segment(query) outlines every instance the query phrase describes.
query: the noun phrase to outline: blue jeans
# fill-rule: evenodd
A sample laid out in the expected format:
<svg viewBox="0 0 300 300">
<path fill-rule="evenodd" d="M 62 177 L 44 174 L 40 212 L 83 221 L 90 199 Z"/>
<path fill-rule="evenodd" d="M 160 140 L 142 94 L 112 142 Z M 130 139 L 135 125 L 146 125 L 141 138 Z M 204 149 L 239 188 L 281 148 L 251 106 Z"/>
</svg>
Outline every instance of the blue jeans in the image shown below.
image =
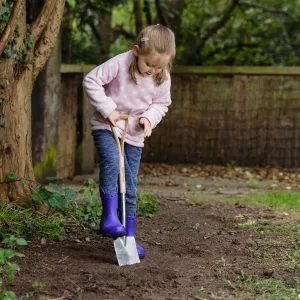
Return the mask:
<svg viewBox="0 0 300 300">
<path fill-rule="evenodd" d="M 111 131 L 98 129 L 100 130 L 93 130 L 92 134 L 94 138 L 94 142 L 99 155 L 100 164 L 99 185 L 100 195 L 111 192 L 118 192 L 119 162 L 119 154 L 117 144 Z M 125 174 L 126 186 L 126 216 L 136 216 L 137 181 L 138 171 L 142 152 L 142 148 L 130 145 L 126 143 L 124 145 Z"/>
</svg>

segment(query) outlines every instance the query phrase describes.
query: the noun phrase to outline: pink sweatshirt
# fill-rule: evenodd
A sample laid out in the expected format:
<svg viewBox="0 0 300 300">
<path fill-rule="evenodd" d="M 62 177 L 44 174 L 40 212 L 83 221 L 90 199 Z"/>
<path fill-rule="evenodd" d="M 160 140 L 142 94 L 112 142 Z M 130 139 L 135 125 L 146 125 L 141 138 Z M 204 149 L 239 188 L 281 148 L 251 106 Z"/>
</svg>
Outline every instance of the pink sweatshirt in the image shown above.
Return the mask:
<svg viewBox="0 0 300 300">
<path fill-rule="evenodd" d="M 101 129 L 106 129 L 110 130 L 110 125 L 103 121 L 116 109 L 121 112 L 129 114 L 128 125 L 128 131 L 126 137 L 125 142 L 132 145 L 140 147 L 144 147 L 144 135 L 143 130 L 139 124 L 139 118 L 144 117 L 150 121 L 152 128 L 155 128 L 168 111 L 168 107 L 171 103 L 170 91 L 171 83 L 169 74 L 168 79 L 158 87 L 151 76 L 143 76 L 136 73 L 137 85 L 132 81 L 128 70 L 129 65 L 134 58 L 133 50 L 129 51 L 112 58 L 94 69 L 86 75 L 83 81 L 83 87 L 91 103 L 96 110 L 91 120 L 91 124 L 92 130 Z M 120 138 L 124 129 L 125 121 L 121 120 L 116 123 L 116 130 Z"/>
</svg>

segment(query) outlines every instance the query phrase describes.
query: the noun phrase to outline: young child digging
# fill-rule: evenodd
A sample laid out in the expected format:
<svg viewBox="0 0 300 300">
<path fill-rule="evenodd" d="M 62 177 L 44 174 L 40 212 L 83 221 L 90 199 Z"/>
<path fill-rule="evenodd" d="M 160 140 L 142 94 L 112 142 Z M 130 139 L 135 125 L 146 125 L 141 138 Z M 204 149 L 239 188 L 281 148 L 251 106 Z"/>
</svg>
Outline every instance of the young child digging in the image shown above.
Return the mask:
<svg viewBox="0 0 300 300">
<path fill-rule="evenodd" d="M 100 65 L 87 74 L 83 82 L 84 89 L 91 103 L 96 110 L 91 120 L 92 133 L 96 148 L 99 154 L 100 165 L 99 186 L 103 209 L 100 225 L 100 230 L 103 234 L 113 237 L 126 236 L 134 236 L 136 219 L 137 176 L 145 137 L 149 137 L 153 130 L 165 115 L 171 102 L 170 91 L 171 82 L 170 77 L 170 69 L 171 63 L 175 56 L 175 40 L 174 33 L 168 28 L 160 24 L 148 26 L 141 31 L 132 49 L 114 57 Z M 126 197 L 126 231 L 118 217 L 118 191 L 119 157 L 117 144 L 111 131 L 110 124 L 115 126 L 119 137 L 122 136 L 125 123 L 120 117 L 120 113 L 128 113 L 128 130 L 125 140 L 124 153 L 125 159 Z M 136 242 L 139 257 L 144 259 L 145 249 Z"/>
</svg>

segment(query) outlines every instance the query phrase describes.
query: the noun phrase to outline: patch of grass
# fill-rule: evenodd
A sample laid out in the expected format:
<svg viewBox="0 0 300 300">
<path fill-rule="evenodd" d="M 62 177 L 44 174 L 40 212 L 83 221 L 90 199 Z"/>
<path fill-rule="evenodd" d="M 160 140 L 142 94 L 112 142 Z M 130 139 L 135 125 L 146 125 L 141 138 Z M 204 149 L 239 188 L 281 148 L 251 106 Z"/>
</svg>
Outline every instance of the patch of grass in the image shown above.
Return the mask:
<svg viewBox="0 0 300 300">
<path fill-rule="evenodd" d="M 251 228 L 251 229 L 261 233 L 284 233 L 285 236 L 290 237 L 292 243 L 288 244 L 277 247 L 275 252 L 272 252 L 269 248 L 269 250 L 260 254 L 260 256 L 270 261 L 277 261 L 277 263 L 284 263 L 289 265 L 289 268 L 295 269 L 300 269 L 300 223 L 294 223 L 272 224 L 261 223 L 251 218 L 247 218 L 249 219 L 244 219 L 244 223 L 239 223 L 238 226 L 244 228 Z"/>
<path fill-rule="evenodd" d="M 201 185 L 198 185 L 190 187 L 190 190 L 187 196 L 186 201 L 191 204 L 196 205 L 201 205 L 205 203 L 206 201 L 201 197 L 200 193 L 203 189 Z"/>
<path fill-rule="evenodd" d="M 243 222 L 238 224 L 239 227 L 250 228 L 258 232 L 264 232 L 273 233 L 275 232 L 280 233 L 284 233 L 290 236 L 293 236 L 295 240 L 294 244 L 300 247 L 300 223 L 290 223 L 274 224 L 270 224 L 260 223 L 255 220 L 251 218 L 249 218 Z"/>
<path fill-rule="evenodd" d="M 252 189 L 258 189 L 259 185 L 259 181 L 258 180 L 254 178 L 249 178 L 251 179 L 248 179 L 247 183 L 246 183 L 249 188 Z"/>
<path fill-rule="evenodd" d="M 235 290 L 245 291 L 258 296 L 264 296 L 258 299 L 279 300 L 284 300 L 299 299 L 300 295 L 300 286 L 294 287 L 290 287 L 285 284 L 282 280 L 274 278 L 261 278 L 253 276 L 249 276 L 243 275 L 245 276 L 238 276 L 234 282 L 228 282 L 231 288 Z"/>
<path fill-rule="evenodd" d="M 242 227 L 248 227 L 246 228 L 251 227 L 256 227 L 257 225 L 257 224 L 256 220 L 255 220 L 251 218 L 247 219 L 244 223 L 239 223 L 239 226 Z"/>
<path fill-rule="evenodd" d="M 255 224 L 255 228 L 257 231 L 274 232 L 278 232 L 290 234 L 294 234 L 299 235 L 299 239 L 300 237 L 300 223 L 286 223 L 284 224 L 265 224 L 267 225 L 261 224 Z"/>
<path fill-rule="evenodd" d="M 0 232 L 5 235 L 28 236 L 32 235 L 36 235 L 42 237 L 52 238 L 60 236 L 64 232 L 63 225 L 63 220 L 61 216 L 44 216 L 34 212 L 33 210 L 20 208 L 14 205 L 2 202 L 0 202 Z"/>
<path fill-rule="evenodd" d="M 145 191 L 139 191 L 137 197 L 137 213 L 138 215 L 151 216 L 157 213 L 158 211 L 158 204 L 156 199 L 153 195 L 152 193 Z"/>
<path fill-rule="evenodd" d="M 300 192 L 292 191 L 280 191 L 276 192 L 271 192 L 257 193 L 249 194 L 247 197 L 243 198 L 239 198 L 238 202 L 243 202 L 249 204 L 253 204 L 265 206 L 269 206 L 273 208 L 282 210 L 283 209 L 289 210 L 300 211 Z"/>
</svg>

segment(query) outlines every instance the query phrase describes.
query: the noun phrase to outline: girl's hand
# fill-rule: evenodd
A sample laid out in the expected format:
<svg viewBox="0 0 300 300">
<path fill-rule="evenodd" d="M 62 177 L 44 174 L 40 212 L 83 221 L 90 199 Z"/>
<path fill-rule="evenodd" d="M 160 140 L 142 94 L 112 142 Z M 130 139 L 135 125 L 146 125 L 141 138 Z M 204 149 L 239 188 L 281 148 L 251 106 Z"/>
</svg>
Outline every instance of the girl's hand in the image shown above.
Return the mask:
<svg viewBox="0 0 300 300">
<path fill-rule="evenodd" d="M 120 112 L 116 110 L 114 110 L 108 117 L 107 119 L 109 123 L 113 125 L 114 127 L 116 124 L 116 122 L 120 120 Z"/>
<path fill-rule="evenodd" d="M 152 130 L 150 122 L 147 118 L 142 117 L 141 119 L 140 117 L 139 123 L 142 128 L 143 128 L 144 132 L 144 136 L 146 137 L 150 137 L 152 132 Z"/>
</svg>

